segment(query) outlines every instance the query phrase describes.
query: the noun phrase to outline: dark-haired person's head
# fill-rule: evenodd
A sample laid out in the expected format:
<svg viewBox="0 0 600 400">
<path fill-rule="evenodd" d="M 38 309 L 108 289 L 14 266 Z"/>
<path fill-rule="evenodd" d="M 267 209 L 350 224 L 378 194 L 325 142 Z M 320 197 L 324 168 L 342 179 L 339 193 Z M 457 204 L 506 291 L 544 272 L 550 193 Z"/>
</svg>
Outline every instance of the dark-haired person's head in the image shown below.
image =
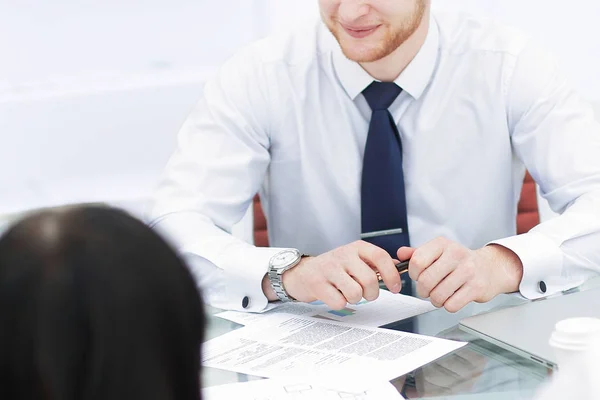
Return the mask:
<svg viewBox="0 0 600 400">
<path fill-rule="evenodd" d="M 97 399 L 191 400 L 200 398 L 199 368 L 201 343 L 203 338 L 204 316 L 200 295 L 187 268 L 165 241 L 143 223 L 121 211 L 102 207 L 83 206 L 62 209 L 48 210 L 29 216 L 12 227 L 0 239 L 0 399 L 80 400 Z"/>
</svg>

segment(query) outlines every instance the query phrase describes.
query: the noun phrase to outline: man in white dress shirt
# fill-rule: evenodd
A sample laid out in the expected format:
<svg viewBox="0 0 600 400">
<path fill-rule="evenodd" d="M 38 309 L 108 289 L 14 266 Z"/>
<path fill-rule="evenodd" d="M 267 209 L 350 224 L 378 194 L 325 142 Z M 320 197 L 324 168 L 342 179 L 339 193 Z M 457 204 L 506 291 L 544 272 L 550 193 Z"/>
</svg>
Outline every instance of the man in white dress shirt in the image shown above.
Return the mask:
<svg viewBox="0 0 600 400">
<path fill-rule="evenodd" d="M 486 20 L 433 13 L 429 0 L 319 0 L 322 19 L 285 34 L 259 41 L 238 53 L 205 85 L 204 96 L 181 129 L 178 148 L 166 168 L 151 215 L 152 225 L 171 236 L 192 268 L 212 305 L 227 309 L 262 311 L 270 301 L 295 299 L 306 302 L 320 300 L 335 308 L 379 295 L 378 272 L 391 292 L 400 292 L 401 282 L 393 260 L 410 260 L 409 272 L 419 295 L 454 313 L 471 301 L 484 302 L 501 293 L 518 291 L 532 299 L 576 286 L 600 269 L 600 129 L 590 108 L 566 83 L 552 58 L 521 33 Z M 402 184 L 392 182 L 371 186 L 399 189 L 411 244 L 398 240 L 395 254 L 363 240 L 372 236 L 403 233 L 403 228 L 365 232 L 365 186 L 371 182 L 363 176 L 367 140 L 378 107 L 397 136 Z M 531 232 L 516 236 L 515 215 L 525 169 L 532 174 L 552 208 L 561 215 L 534 228 Z M 241 219 L 257 191 L 262 196 L 272 248 L 256 248 L 230 235 L 231 227 Z M 374 107 L 366 95 L 372 84 L 399 88 L 389 105 Z"/>
</svg>

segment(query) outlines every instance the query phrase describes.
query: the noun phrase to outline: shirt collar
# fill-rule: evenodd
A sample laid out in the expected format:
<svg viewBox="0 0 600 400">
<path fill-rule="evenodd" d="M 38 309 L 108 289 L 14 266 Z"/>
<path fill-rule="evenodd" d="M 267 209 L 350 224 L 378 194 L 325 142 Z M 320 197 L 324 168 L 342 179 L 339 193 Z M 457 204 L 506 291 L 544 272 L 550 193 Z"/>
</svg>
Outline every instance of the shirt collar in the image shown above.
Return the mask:
<svg viewBox="0 0 600 400">
<path fill-rule="evenodd" d="M 394 82 L 406 92 L 416 99 L 420 97 L 430 82 L 437 62 L 439 46 L 439 33 L 437 25 L 433 17 L 430 20 L 429 30 L 424 43 L 415 57 L 398 77 Z M 361 92 L 373 82 L 374 78 L 369 75 L 359 64 L 346 58 L 336 41 L 333 52 L 333 65 L 339 80 L 347 94 L 354 100 Z"/>
</svg>

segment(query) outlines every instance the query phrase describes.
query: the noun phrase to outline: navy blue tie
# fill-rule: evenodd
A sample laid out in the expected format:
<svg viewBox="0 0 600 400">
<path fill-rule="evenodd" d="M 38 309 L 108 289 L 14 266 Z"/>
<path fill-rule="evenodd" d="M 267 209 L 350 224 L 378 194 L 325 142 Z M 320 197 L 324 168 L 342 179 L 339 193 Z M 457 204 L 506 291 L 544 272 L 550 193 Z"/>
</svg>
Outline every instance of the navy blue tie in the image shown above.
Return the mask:
<svg viewBox="0 0 600 400">
<path fill-rule="evenodd" d="M 396 260 L 397 250 L 403 246 L 410 246 L 402 156 L 402 145 L 396 125 L 388 109 L 403 89 L 392 82 L 374 82 L 362 91 L 372 111 L 372 113 L 364 155 L 361 192 L 361 205 L 362 239 L 384 249 Z M 408 276 L 404 273 L 402 293 L 412 295 L 412 284 Z"/>
</svg>

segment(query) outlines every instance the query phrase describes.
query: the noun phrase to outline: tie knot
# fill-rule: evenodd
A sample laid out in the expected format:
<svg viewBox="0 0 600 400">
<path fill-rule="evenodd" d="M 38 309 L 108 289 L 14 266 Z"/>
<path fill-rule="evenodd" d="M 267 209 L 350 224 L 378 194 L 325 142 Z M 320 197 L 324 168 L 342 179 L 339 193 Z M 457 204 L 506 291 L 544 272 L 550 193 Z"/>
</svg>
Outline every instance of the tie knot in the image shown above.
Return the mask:
<svg viewBox="0 0 600 400">
<path fill-rule="evenodd" d="M 366 99 L 372 111 L 383 110 L 387 110 L 402 91 L 400 87 L 393 82 L 380 82 L 374 81 L 362 92 Z"/>
</svg>

